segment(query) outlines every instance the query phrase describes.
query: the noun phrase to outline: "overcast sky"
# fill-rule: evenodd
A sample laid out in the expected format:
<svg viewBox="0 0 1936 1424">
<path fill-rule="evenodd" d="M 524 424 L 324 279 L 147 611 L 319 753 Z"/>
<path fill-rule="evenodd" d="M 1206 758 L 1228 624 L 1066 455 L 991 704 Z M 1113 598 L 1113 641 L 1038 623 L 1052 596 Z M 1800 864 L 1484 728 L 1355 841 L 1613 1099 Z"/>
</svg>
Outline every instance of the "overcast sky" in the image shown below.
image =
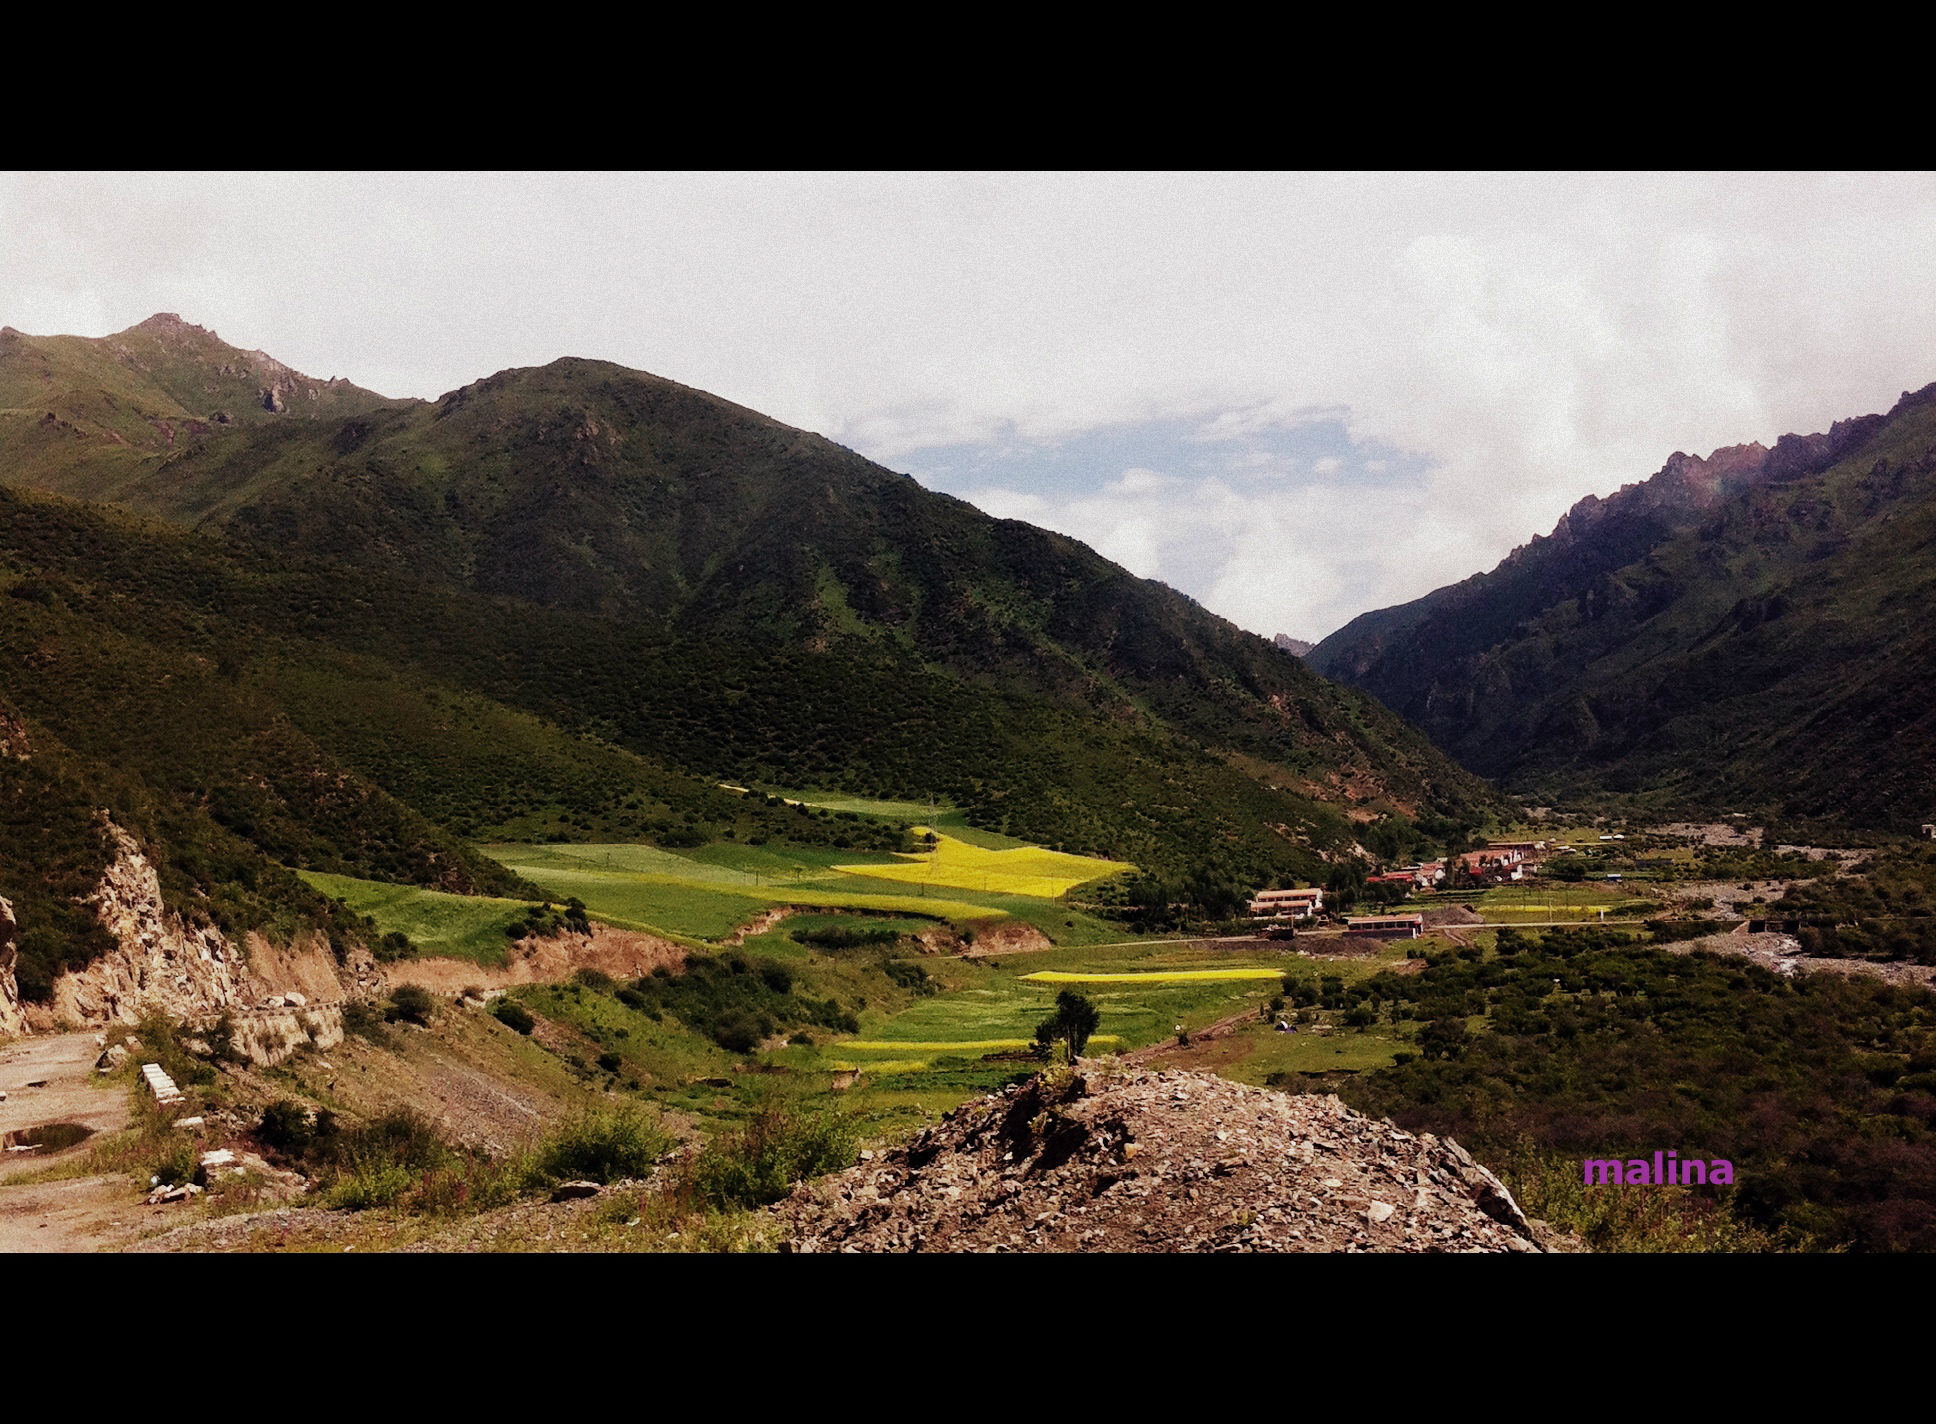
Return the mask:
<svg viewBox="0 0 1936 1424">
<path fill-rule="evenodd" d="M 100 336 L 167 309 L 319 377 L 343 376 L 388 394 L 431 397 L 494 371 L 570 355 L 603 357 L 701 387 L 834 439 L 995 513 L 1062 529 L 1255 631 L 1318 638 L 1360 612 L 1411 598 L 1491 565 L 1586 495 L 1653 473 L 1670 454 L 1820 429 L 1936 379 L 1936 183 L 1928 176 L 431 176 L 31 176 L 0 179 L 0 325 Z"/>
</svg>

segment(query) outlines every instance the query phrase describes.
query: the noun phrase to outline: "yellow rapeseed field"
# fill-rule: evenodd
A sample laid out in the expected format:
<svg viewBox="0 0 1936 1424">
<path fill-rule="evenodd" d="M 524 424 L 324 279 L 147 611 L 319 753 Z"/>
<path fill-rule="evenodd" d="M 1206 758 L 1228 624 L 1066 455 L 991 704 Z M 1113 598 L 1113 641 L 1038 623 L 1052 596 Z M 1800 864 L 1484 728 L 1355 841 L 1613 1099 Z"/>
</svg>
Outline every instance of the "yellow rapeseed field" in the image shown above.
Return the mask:
<svg viewBox="0 0 1936 1424">
<path fill-rule="evenodd" d="M 1128 863 L 1101 860 L 1035 847 L 991 851 L 942 834 L 933 852 L 899 857 L 903 863 L 894 865 L 843 865 L 836 869 L 873 878 L 1052 899 L 1058 898 L 1076 885 L 1137 868 Z"/>
<path fill-rule="evenodd" d="M 842 1051 L 929 1052 L 991 1052 L 1023 1049 L 1032 1046 L 1033 1040 L 1016 1038 L 969 1041 L 878 1041 L 848 1040 L 839 1042 L 837 1048 Z M 1088 1042 L 1104 1046 L 1113 1045 L 1121 1041 L 1117 1035 L 1093 1035 Z"/>
<path fill-rule="evenodd" d="M 1182 982 L 1250 980 L 1273 980 L 1282 978 L 1283 970 L 1266 968 L 1231 968 L 1227 969 L 1110 973 L 1081 973 L 1058 971 L 1040 971 L 1022 976 L 1024 980 L 1044 983 L 1147 984 Z"/>
</svg>

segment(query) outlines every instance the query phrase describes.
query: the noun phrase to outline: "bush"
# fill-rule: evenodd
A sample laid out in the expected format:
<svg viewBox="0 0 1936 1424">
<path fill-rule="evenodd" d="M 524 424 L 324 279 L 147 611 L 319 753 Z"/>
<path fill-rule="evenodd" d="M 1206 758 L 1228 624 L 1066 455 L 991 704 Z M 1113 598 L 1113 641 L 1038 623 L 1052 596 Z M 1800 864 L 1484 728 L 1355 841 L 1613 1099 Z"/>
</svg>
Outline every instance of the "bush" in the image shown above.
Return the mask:
<svg viewBox="0 0 1936 1424">
<path fill-rule="evenodd" d="M 617 1073 L 623 1065 L 623 1060 L 617 1053 L 608 1051 L 600 1054 L 596 1061 L 600 1069 L 608 1073 Z"/>
<path fill-rule="evenodd" d="M 763 1036 L 760 1023 L 745 1011 L 730 1011 L 717 1018 L 712 1027 L 711 1038 L 721 1047 L 731 1052 L 748 1053 L 755 1049 Z"/>
<path fill-rule="evenodd" d="M 264 1109 L 256 1134 L 263 1143 L 281 1152 L 299 1155 L 316 1136 L 308 1111 L 301 1103 L 281 1098 Z"/>
<path fill-rule="evenodd" d="M 673 1146 L 673 1139 L 657 1121 L 635 1106 L 627 1105 L 609 1109 L 597 1109 L 562 1124 L 540 1148 L 537 1157 L 539 1170 L 552 1180 L 585 1179 L 601 1183 L 648 1176 L 658 1159 Z"/>
<path fill-rule="evenodd" d="M 1421 1031 L 1418 1038 L 1419 1048 L 1427 1058 L 1455 1058 L 1463 1055 L 1468 1039 L 1468 1029 L 1463 1019 L 1448 1017 L 1434 1020 Z"/>
<path fill-rule="evenodd" d="M 839 950 L 877 946 L 891 946 L 901 937 L 894 931 L 880 928 L 866 929 L 851 929 L 835 926 L 816 929 L 793 931 L 790 937 L 803 944 L 829 950 Z"/>
<path fill-rule="evenodd" d="M 427 1026 L 434 1014 L 437 1006 L 437 1000 L 430 992 L 414 985 L 403 985 L 396 988 L 390 996 L 390 1005 L 384 1016 L 387 1021 L 405 1021 Z"/>
<path fill-rule="evenodd" d="M 414 957 L 417 952 L 415 945 L 407 936 L 398 931 L 392 931 L 381 936 L 372 946 L 372 953 L 379 962 L 391 962 L 405 958 Z"/>
<path fill-rule="evenodd" d="M 350 1000 L 345 1003 L 343 1009 L 343 1023 L 345 1034 L 371 1039 L 378 1037 L 383 1031 L 383 1015 L 373 1004 L 364 1000 Z"/>
<path fill-rule="evenodd" d="M 508 998 L 498 999 L 493 1008 L 492 1013 L 500 1022 L 522 1035 L 528 1035 L 534 1030 L 536 1018 L 520 1004 Z"/>
<path fill-rule="evenodd" d="M 717 1136 L 682 1166 L 678 1189 L 715 1210 L 752 1209 L 778 1201 L 790 1191 L 795 1182 L 846 1168 L 855 1160 L 860 1130 L 854 1120 L 832 1111 L 807 1116 L 783 1105 L 767 1104 L 740 1129 Z"/>
</svg>

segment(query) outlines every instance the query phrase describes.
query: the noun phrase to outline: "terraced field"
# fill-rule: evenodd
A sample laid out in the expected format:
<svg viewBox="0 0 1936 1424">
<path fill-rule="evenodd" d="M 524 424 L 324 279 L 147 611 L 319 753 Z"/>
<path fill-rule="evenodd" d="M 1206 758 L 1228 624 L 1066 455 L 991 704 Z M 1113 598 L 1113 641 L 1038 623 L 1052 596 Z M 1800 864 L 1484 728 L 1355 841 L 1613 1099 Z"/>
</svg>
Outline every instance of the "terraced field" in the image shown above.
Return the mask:
<svg viewBox="0 0 1936 1424">
<path fill-rule="evenodd" d="M 937 831 L 935 849 L 924 854 L 896 856 L 892 864 L 843 865 L 836 868 L 874 878 L 921 884 L 1056 899 L 1078 885 L 1137 869 L 1133 865 L 1078 856 L 1032 846 L 993 850 Z"/>
</svg>

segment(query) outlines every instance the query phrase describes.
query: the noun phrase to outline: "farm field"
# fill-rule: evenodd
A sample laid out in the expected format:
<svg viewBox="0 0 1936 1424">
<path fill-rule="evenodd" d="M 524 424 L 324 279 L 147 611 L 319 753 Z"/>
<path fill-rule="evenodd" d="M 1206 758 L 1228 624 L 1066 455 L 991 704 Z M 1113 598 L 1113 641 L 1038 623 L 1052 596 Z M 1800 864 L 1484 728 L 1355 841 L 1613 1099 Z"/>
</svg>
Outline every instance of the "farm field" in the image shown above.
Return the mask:
<svg viewBox="0 0 1936 1424">
<path fill-rule="evenodd" d="M 1654 901 L 1638 898 L 1620 887 L 1597 883 L 1567 884 L 1541 883 L 1528 886 L 1494 887 L 1467 903 L 1487 919 L 1566 919 L 1597 920 L 1603 911 L 1609 919 L 1649 913 L 1657 907 Z"/>
<path fill-rule="evenodd" d="M 819 809 L 874 817 L 887 821 L 932 828 L 969 844 L 992 850 L 1031 848 L 1028 842 L 968 825 L 964 812 L 944 801 L 931 808 L 930 803 L 867 798 L 831 792 L 775 791 L 769 793 Z"/>
<path fill-rule="evenodd" d="M 1132 865 L 1077 856 L 1038 847 L 1020 846 L 1008 849 L 991 849 L 936 831 L 937 843 L 933 850 L 919 855 L 895 855 L 891 864 L 843 865 L 835 868 L 880 879 L 1055 899 L 1076 886 L 1137 868 Z"/>
<path fill-rule="evenodd" d="M 494 844 L 483 848 L 487 854 L 560 900 L 576 896 L 596 916 L 619 926 L 703 939 L 720 939 L 770 905 L 783 904 L 915 915 L 968 931 L 1011 917 L 1029 922 L 1055 942 L 1095 943 L 1121 938 L 1121 929 L 1042 895 L 950 886 L 940 895 L 896 875 L 910 864 L 893 856 L 863 857 L 852 851 L 787 849 L 717 844 L 689 852 L 674 852 L 646 845 L 616 844 Z M 1085 868 L 1104 863 L 1027 848 L 1029 853 L 1075 862 Z M 989 853 L 964 844 L 963 851 L 978 855 Z"/>
<path fill-rule="evenodd" d="M 527 903 L 515 900 L 461 896 L 421 888 L 312 872 L 297 872 L 316 890 L 375 920 L 380 933 L 401 932 L 425 954 L 471 960 L 487 967 L 501 966 L 507 959 L 507 926 L 524 917 Z"/>
</svg>

